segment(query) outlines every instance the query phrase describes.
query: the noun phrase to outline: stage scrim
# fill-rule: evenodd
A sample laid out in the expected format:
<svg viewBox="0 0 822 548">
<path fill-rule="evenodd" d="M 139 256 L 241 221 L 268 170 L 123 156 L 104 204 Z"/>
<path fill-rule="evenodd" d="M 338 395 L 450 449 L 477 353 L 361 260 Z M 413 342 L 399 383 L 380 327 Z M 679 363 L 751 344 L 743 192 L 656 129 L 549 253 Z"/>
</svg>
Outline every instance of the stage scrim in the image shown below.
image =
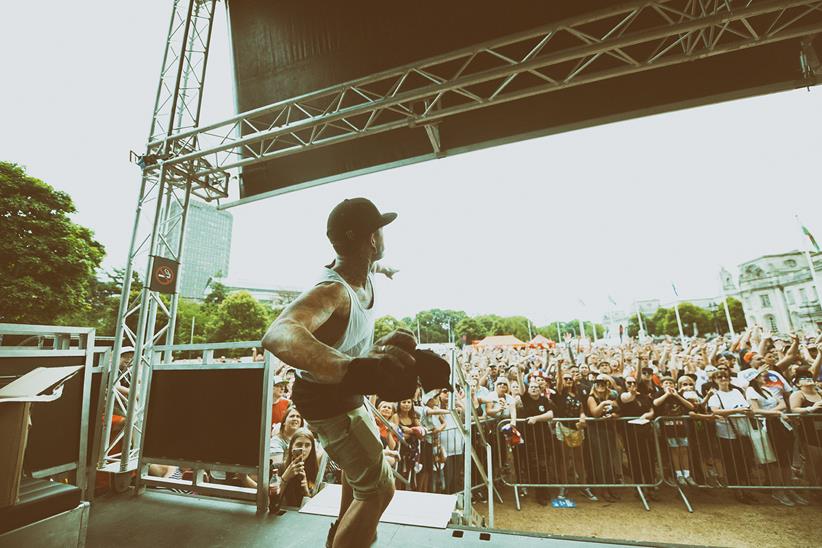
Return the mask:
<svg viewBox="0 0 822 548">
<path fill-rule="evenodd" d="M 354 0 L 346 2 L 277 2 L 254 0 L 230 0 L 229 8 L 240 113 L 246 111 L 430 57 L 618 4 L 604 1 L 541 2 L 516 0 L 504 3 L 461 0 L 440 1 L 422 0 L 413 3 Z M 800 39 L 795 38 L 614 78 L 610 78 L 450 116 L 437 121 L 441 156 L 526 138 L 686 107 L 798 87 L 801 83 Z M 407 126 L 244 167 L 242 195 L 248 197 L 321 179 L 332 180 L 356 172 L 372 171 L 436 157 L 425 128 Z M 594 59 L 598 71 L 625 64 L 610 54 Z M 632 20 L 632 32 L 659 26 L 659 16 L 649 12 L 646 23 Z M 559 32 L 550 44 L 554 48 L 577 46 L 580 41 Z M 574 62 L 545 69 L 544 73 L 558 79 L 573 69 Z M 509 85 L 510 90 L 535 84 L 522 74 Z M 603 24 L 585 29 L 591 36 L 604 35 L 609 29 Z M 446 93 L 441 100 L 442 109 L 459 96 Z M 522 56 L 528 51 L 511 51 L 511 57 Z M 486 66 L 495 66 L 490 55 Z M 818 38 L 813 49 L 820 51 Z"/>
</svg>

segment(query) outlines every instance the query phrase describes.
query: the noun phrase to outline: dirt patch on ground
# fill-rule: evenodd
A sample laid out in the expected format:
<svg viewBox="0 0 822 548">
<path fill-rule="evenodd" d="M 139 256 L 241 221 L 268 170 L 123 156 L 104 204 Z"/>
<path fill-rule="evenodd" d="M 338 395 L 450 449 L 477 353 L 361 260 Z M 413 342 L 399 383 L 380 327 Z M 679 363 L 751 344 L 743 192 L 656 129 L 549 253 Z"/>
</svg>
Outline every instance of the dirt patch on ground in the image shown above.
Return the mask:
<svg viewBox="0 0 822 548">
<path fill-rule="evenodd" d="M 522 511 L 517 511 L 514 502 L 513 490 L 502 491 L 504 503 L 495 505 L 495 527 L 501 529 L 593 538 L 693 545 L 732 547 L 775 547 L 808 548 L 822 546 L 822 505 L 816 500 L 809 506 L 787 507 L 780 505 L 766 494 L 756 494 L 761 504 L 747 505 L 738 503 L 731 494 L 704 490 L 687 494 L 695 512 L 688 513 L 682 501 L 674 491 L 666 489 L 660 490 L 660 502 L 650 502 L 651 511 L 645 511 L 639 500 L 628 490 L 619 490 L 622 500 L 614 503 L 590 502 L 581 496 L 573 496 L 578 506 L 572 509 L 558 509 L 537 505 L 532 494 L 521 499 Z M 483 514 L 488 515 L 485 504 L 476 506 Z"/>
</svg>

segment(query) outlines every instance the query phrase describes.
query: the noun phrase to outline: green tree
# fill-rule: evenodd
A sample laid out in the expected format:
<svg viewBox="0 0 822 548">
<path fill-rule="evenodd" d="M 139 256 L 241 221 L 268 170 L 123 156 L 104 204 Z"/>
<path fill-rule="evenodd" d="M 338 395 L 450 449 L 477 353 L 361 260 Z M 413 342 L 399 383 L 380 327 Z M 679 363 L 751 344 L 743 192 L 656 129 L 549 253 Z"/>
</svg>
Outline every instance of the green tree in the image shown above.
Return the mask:
<svg viewBox="0 0 822 548">
<path fill-rule="evenodd" d="M 175 344 L 203 343 L 207 341 L 207 334 L 211 325 L 214 323 L 210 313 L 210 309 L 197 301 L 181 298 L 178 303 L 177 316 L 175 332 Z"/>
<path fill-rule="evenodd" d="M 420 339 L 420 343 L 443 343 L 448 342 L 448 327 L 449 323 L 452 331 L 452 337 L 456 340 L 455 328 L 460 321 L 468 317 L 466 313 L 462 311 L 435 309 L 418 312 L 414 318 L 404 318 L 403 321 L 413 332 L 417 333 L 417 325 L 419 325 Z"/>
<path fill-rule="evenodd" d="M 204 299 L 204 305 L 215 308 L 223 302 L 228 295 L 227 289 L 225 285 L 219 282 L 211 282 L 209 285 L 210 290 Z"/>
<path fill-rule="evenodd" d="M 209 324 L 207 338 L 209 342 L 249 341 L 261 339 L 270 324 L 271 318 L 271 311 L 252 297 L 248 292 L 240 291 L 227 296 L 217 308 L 215 313 Z"/>
<path fill-rule="evenodd" d="M 406 323 L 391 316 L 387 315 L 379 318 L 375 322 L 375 331 L 374 338 L 377 340 L 394 331 L 401 328 L 403 329 L 412 330 Z"/>
<path fill-rule="evenodd" d="M 742 303 L 737 299 L 732 297 L 728 297 L 728 306 L 731 319 L 735 332 L 739 333 L 744 330 L 747 324 L 745 317 Z M 724 305 L 720 302 L 712 312 L 714 316 L 714 323 L 719 329 L 719 334 L 724 334 L 729 332 L 728 328 L 727 319 L 725 313 Z"/>
<path fill-rule="evenodd" d="M 465 342 L 466 344 L 470 344 L 474 341 L 483 339 L 486 335 L 483 325 L 475 318 L 469 318 L 471 317 L 462 319 L 458 322 L 455 328 L 455 331 L 460 342 Z"/>
<path fill-rule="evenodd" d="M 29 175 L 18 165 L 0 161 L 0 322 L 51 324 L 62 322 L 64 318 L 90 310 L 90 294 L 96 281 L 95 274 L 105 253 L 103 246 L 94 240 L 92 231 L 73 222 L 68 216 L 77 211 L 69 195 Z"/>
</svg>

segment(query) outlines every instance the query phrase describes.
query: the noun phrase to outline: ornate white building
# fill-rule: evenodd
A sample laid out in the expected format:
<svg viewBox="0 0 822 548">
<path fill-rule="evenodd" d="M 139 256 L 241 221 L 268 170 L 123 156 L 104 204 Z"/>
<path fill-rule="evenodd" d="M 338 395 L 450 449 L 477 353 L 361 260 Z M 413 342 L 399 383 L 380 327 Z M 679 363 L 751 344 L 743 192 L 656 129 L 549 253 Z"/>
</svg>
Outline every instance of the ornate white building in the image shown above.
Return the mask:
<svg viewBox="0 0 822 548">
<path fill-rule="evenodd" d="M 822 327 L 822 307 L 813 282 L 806 255 L 801 252 L 793 251 L 787 253 L 763 256 L 739 265 L 739 277 L 738 286 L 734 283 L 732 275 L 724 269 L 720 272 L 725 293 L 736 296 L 742 303 L 747 323 L 751 325 L 759 324 L 775 332 L 784 333 L 801 330 L 808 334 L 817 333 Z M 822 274 L 822 253 L 813 253 L 812 258 L 817 275 Z"/>
</svg>

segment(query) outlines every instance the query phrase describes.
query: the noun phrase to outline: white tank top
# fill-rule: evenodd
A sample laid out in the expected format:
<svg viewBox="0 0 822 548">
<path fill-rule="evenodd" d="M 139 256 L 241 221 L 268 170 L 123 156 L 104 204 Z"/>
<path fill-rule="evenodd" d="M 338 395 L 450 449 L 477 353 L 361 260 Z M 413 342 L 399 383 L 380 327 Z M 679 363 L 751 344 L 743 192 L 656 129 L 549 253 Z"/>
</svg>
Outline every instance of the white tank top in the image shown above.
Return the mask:
<svg viewBox="0 0 822 548">
<path fill-rule="evenodd" d="M 335 271 L 329 268 L 325 268 L 314 286 L 324 283 L 332 282 L 341 284 L 347 291 L 350 301 L 350 312 L 346 328 L 342 336 L 332 347 L 351 357 L 361 357 L 368 353 L 373 343 L 374 329 L 374 303 L 373 278 L 369 271 L 366 284 L 372 288 L 372 301 L 370 309 L 363 307 L 356 293 L 346 281 Z M 307 371 L 297 370 L 296 374 L 306 381 L 317 383 L 322 383 Z"/>
</svg>

